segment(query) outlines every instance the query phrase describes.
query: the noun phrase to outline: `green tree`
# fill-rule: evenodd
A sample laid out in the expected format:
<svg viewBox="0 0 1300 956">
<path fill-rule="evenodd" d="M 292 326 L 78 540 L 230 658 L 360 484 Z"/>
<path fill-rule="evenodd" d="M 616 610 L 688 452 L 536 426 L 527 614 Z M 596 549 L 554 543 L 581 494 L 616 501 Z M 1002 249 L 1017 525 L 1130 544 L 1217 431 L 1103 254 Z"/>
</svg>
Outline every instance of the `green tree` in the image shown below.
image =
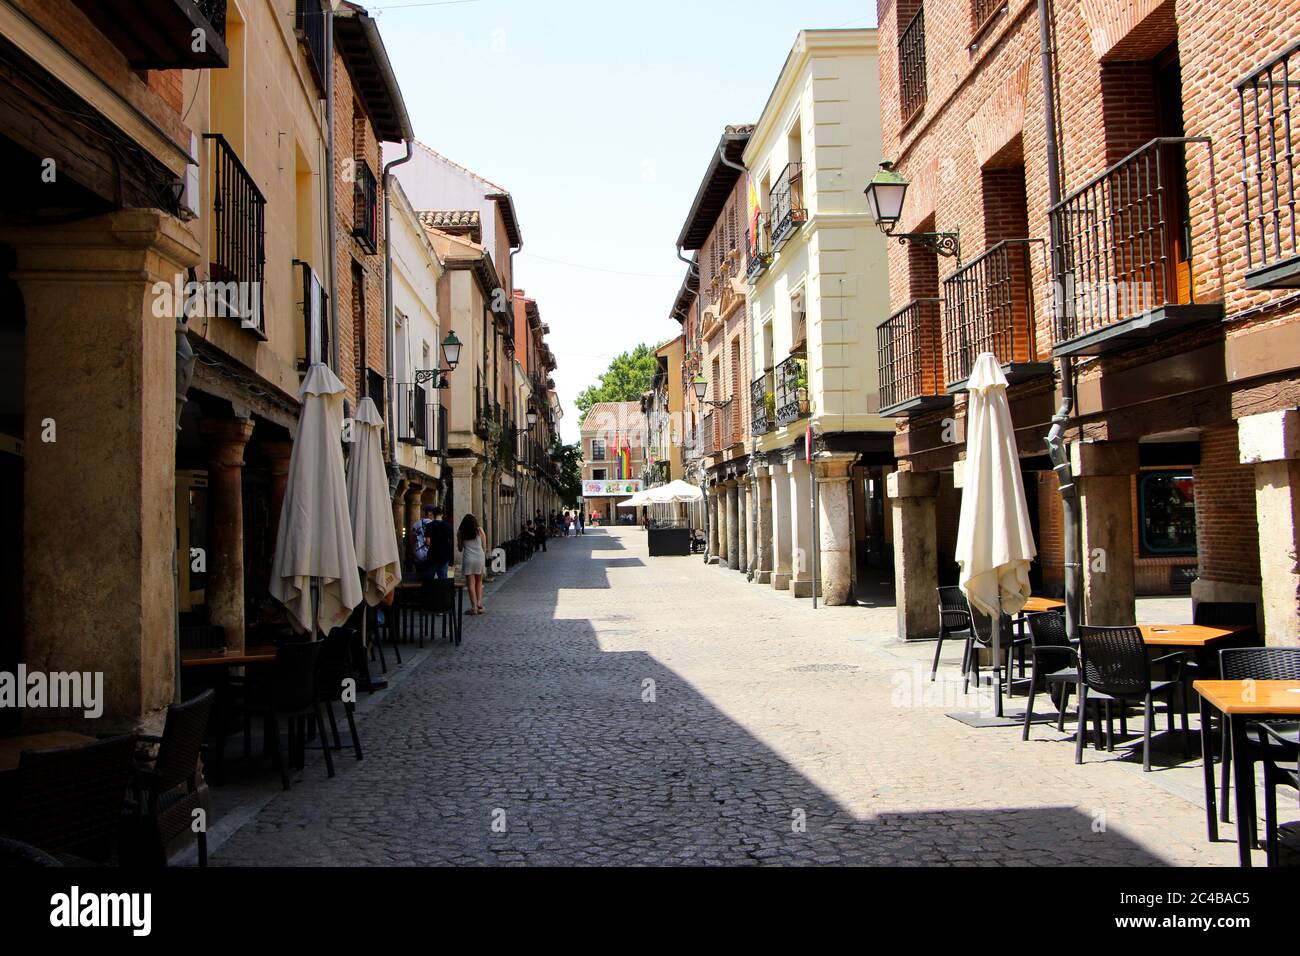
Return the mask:
<svg viewBox="0 0 1300 956">
<path fill-rule="evenodd" d="M 659 346 L 642 343 L 630 352 L 625 352 L 613 359 L 607 371 L 600 376 L 599 384 L 590 386 L 579 393 L 576 402 L 581 420 L 593 405 L 602 402 L 615 402 L 636 401 L 650 388 L 656 367 L 655 352 Z"/>
<path fill-rule="evenodd" d="M 576 508 L 581 494 L 582 480 L 582 444 L 564 444 L 557 441 L 552 453 L 558 457 L 559 471 L 557 482 L 559 493 L 565 507 Z"/>
</svg>

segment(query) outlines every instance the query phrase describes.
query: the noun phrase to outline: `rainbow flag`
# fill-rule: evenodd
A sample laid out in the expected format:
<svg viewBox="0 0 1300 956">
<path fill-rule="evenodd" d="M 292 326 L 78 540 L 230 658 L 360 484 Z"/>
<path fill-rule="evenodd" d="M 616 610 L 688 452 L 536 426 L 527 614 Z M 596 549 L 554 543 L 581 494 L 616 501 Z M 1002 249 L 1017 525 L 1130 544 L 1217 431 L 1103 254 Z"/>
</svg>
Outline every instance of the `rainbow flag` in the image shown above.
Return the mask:
<svg viewBox="0 0 1300 956">
<path fill-rule="evenodd" d="M 619 468 L 619 475 L 620 479 L 627 480 L 631 479 L 630 448 L 625 438 L 622 449 L 618 452 Z"/>
</svg>

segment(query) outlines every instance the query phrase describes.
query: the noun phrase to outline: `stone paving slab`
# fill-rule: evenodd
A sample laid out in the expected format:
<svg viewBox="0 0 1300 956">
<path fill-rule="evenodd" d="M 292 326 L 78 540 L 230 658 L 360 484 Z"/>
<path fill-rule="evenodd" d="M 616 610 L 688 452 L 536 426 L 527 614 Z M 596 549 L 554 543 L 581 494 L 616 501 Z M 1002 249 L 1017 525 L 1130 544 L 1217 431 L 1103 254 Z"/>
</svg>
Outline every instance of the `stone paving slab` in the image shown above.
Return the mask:
<svg viewBox="0 0 1300 956">
<path fill-rule="evenodd" d="M 1075 766 L 1070 735 L 1039 724 L 1022 743 L 1019 728 L 970 728 L 945 715 L 980 706 L 979 695 L 962 696 L 959 680 L 928 681 L 933 644 L 909 645 L 896 639 L 893 608 L 819 608 L 692 557 L 649 558 L 640 528 L 590 528 L 584 537 L 561 540 L 503 579 L 487 596 L 488 615 L 467 619 L 463 646 L 437 645 L 363 720 L 364 762 L 340 754 L 336 780 L 308 771 L 290 793 L 275 796 L 213 854 L 215 865 L 532 864 L 1233 865 L 1235 845 L 1206 843 L 1197 759 L 1175 767 L 1173 754 L 1157 753 L 1157 769 L 1147 775 L 1127 753 L 1087 751 L 1084 766 Z M 954 677 L 961 647 L 946 648 L 940 675 Z"/>
</svg>

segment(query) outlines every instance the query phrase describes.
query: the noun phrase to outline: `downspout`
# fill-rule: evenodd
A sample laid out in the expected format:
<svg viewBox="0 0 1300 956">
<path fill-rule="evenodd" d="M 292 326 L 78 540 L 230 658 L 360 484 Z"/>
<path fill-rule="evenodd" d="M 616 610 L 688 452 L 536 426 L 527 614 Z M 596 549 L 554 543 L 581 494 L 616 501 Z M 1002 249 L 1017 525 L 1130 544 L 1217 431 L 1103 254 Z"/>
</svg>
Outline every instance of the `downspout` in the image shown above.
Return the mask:
<svg viewBox="0 0 1300 956">
<path fill-rule="evenodd" d="M 395 305 L 393 291 L 393 266 L 391 236 L 391 206 L 390 193 L 392 181 L 391 172 L 395 167 L 409 162 L 413 157 L 413 142 L 409 137 L 405 144 L 405 155 L 384 165 L 382 175 L 384 191 L 385 299 L 385 340 L 386 414 L 389 425 L 388 453 L 390 494 L 395 491 L 398 478 L 398 468 L 396 456 L 396 442 L 393 438 L 393 425 L 396 421 L 395 414 Z"/>
<path fill-rule="evenodd" d="M 323 11 L 325 31 L 325 60 L 326 130 L 327 173 L 326 178 L 328 230 L 329 285 L 331 346 L 329 358 L 332 370 L 337 374 L 340 368 L 338 310 L 336 201 L 335 174 L 334 49 L 334 11 L 331 3 Z"/>
<path fill-rule="evenodd" d="M 1072 639 L 1077 638 L 1080 616 L 1082 566 L 1080 559 L 1080 519 L 1078 493 L 1072 470 L 1069 447 L 1065 435 L 1075 404 L 1073 359 L 1062 355 L 1059 360 L 1061 399 L 1046 440 L 1047 450 L 1056 474 L 1063 507 L 1063 564 L 1067 636 Z M 1040 53 L 1044 99 L 1045 138 L 1050 208 L 1055 208 L 1061 201 L 1060 171 L 1055 104 L 1055 89 L 1049 0 L 1037 0 L 1040 29 Z M 1064 273 L 1064 254 L 1062 238 L 1056 217 L 1049 213 L 1050 238 L 1053 284 L 1054 318 L 1061 308 L 1070 307 L 1058 280 Z"/>
</svg>

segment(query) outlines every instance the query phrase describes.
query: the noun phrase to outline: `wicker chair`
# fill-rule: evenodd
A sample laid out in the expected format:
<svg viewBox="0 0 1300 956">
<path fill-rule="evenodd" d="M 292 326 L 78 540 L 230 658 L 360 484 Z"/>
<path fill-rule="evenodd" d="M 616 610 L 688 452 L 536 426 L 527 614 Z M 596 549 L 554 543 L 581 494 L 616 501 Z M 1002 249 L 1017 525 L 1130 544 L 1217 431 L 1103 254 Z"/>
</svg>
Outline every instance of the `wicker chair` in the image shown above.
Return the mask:
<svg viewBox="0 0 1300 956">
<path fill-rule="evenodd" d="M 123 812 L 136 743 L 136 735 L 128 734 L 69 747 L 23 752 L 14 778 L 11 820 L 5 821 L 6 835 L 42 850 L 66 863 L 109 864 L 117 859 Z"/>
<path fill-rule="evenodd" d="M 141 838 L 144 862 L 165 866 L 167 862 L 168 848 L 181 835 L 192 832 L 193 812 L 205 804 L 200 766 L 200 752 L 216 696 L 214 690 L 208 690 L 190 700 L 169 706 L 162 737 L 140 736 L 140 742 L 158 745 L 156 756 L 137 762 L 132 781 L 138 832 Z M 199 867 L 207 866 L 207 844 L 205 831 L 196 833 Z"/>
<path fill-rule="evenodd" d="M 1279 830 L 1276 789 L 1280 785 L 1285 785 L 1300 791 L 1300 756 L 1300 726 L 1293 722 L 1261 722 L 1256 725 L 1259 740 L 1258 744 L 1263 754 L 1267 842 L 1266 847 L 1269 867 L 1278 866 L 1279 844 L 1278 834 Z M 1291 765 L 1286 765 L 1278 756 L 1284 753 L 1290 755 Z"/>
<path fill-rule="evenodd" d="M 966 674 L 969 663 L 972 627 L 970 610 L 965 595 L 959 587 L 938 587 L 940 629 L 932 667 L 931 680 L 935 680 L 942 649 L 945 639 L 961 640 L 966 643 L 963 653 L 962 674 Z"/>
<path fill-rule="evenodd" d="M 1300 680 L 1300 647 L 1249 647 L 1245 648 L 1226 648 L 1220 651 L 1219 671 L 1224 680 Z M 1256 761 L 1273 762 L 1296 759 L 1295 750 L 1286 748 L 1282 743 L 1262 735 L 1258 744 L 1252 744 L 1246 754 L 1238 755 L 1233 753 L 1227 720 L 1222 721 L 1221 745 L 1220 818 L 1226 823 L 1230 817 L 1228 803 L 1231 790 L 1231 760 L 1244 759 L 1253 765 Z M 1292 725 L 1288 722 L 1277 725 L 1283 733 Z"/>
<path fill-rule="evenodd" d="M 1078 650 L 1068 639 L 1064 616 L 1054 611 L 1031 614 L 1027 617 L 1032 668 L 1022 736 L 1022 740 L 1028 740 L 1035 696 L 1041 689 L 1050 692 L 1055 688 L 1059 691 L 1057 728 L 1063 732 L 1071 687 L 1077 688 L 1081 682 Z"/>
<path fill-rule="evenodd" d="M 980 686 L 979 654 L 982 649 L 992 652 L 994 640 L 994 628 L 1001 626 L 1002 621 L 979 614 L 972 610 L 970 614 L 971 628 L 967 641 L 965 660 L 965 688 L 967 692 L 973 677 L 976 687 Z M 1022 653 L 1030 646 L 1030 638 L 1026 635 L 1016 635 L 1008 628 L 1001 633 L 1000 653 L 1006 657 L 1008 687 L 1012 686 L 1012 659 L 1018 650 Z M 1002 714 L 1002 682 L 998 680 L 995 687 L 997 698 L 997 713 Z M 1002 620 L 1010 624 L 1010 618 L 1004 616 Z M 994 662 L 996 667 L 1001 662 Z"/>
<path fill-rule="evenodd" d="M 457 594 L 454 580 L 449 579 L 437 579 L 424 582 L 421 591 L 421 607 L 429 617 L 442 620 L 442 640 L 449 640 L 456 645 L 460 644 L 461 636 L 456 607 Z"/>
<path fill-rule="evenodd" d="M 1143 703 L 1145 716 L 1143 735 L 1143 770 L 1150 772 L 1150 740 L 1154 716 L 1153 700 L 1165 698 L 1169 732 L 1174 730 L 1173 716 L 1176 699 L 1182 699 L 1181 707 L 1184 755 L 1188 754 L 1189 728 L 1185 694 L 1180 693 L 1183 686 L 1182 666 L 1184 658 L 1180 651 L 1153 659 L 1149 657 L 1140 629 L 1135 626 L 1111 627 L 1080 626 L 1080 651 L 1083 682 L 1080 686 L 1079 705 L 1079 730 L 1076 741 L 1076 763 L 1081 763 L 1085 731 L 1084 719 L 1090 692 L 1096 692 L 1124 707 L 1139 702 Z M 1152 665 L 1167 662 L 1175 665 L 1175 678 L 1156 682 L 1152 676 Z M 1113 749 L 1113 736 L 1108 720 L 1108 749 Z"/>
<path fill-rule="evenodd" d="M 325 725 L 320 701 L 316 691 L 316 668 L 322 641 L 282 644 L 266 678 L 249 684 L 241 701 L 235 707 L 248 717 L 262 716 L 266 725 L 266 738 L 276 765 L 280 770 L 283 790 L 290 790 L 288 770 L 289 763 L 298 768 L 303 767 L 307 724 L 313 722 L 322 741 L 328 776 L 332 778 L 335 774 L 329 746 L 325 739 Z M 289 761 L 281 751 L 279 736 L 279 722 L 283 717 L 287 722 L 289 749 Z"/>
</svg>

